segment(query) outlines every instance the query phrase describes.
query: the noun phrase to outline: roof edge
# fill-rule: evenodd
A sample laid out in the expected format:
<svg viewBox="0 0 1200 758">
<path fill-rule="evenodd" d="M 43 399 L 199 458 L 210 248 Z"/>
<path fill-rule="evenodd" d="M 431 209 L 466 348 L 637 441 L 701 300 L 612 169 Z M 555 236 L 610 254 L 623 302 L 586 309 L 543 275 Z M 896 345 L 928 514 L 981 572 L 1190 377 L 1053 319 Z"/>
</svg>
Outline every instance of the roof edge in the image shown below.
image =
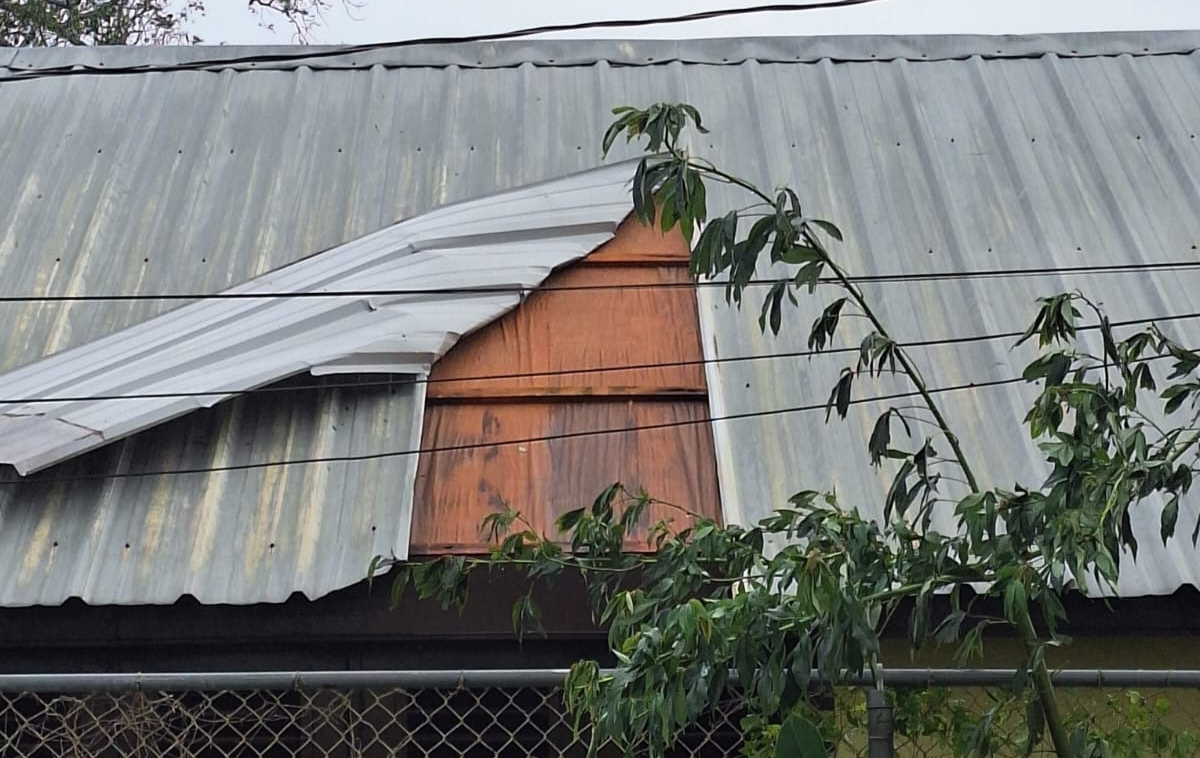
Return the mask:
<svg viewBox="0 0 1200 758">
<path fill-rule="evenodd" d="M 976 57 L 987 59 L 1024 58 L 1052 55 L 1067 57 L 1151 56 L 1189 54 L 1200 49 L 1200 30 L 1060 33 L 1032 35 L 944 35 L 721 38 L 681 40 L 557 39 L 532 39 L 444 44 L 393 42 L 354 46 L 236 46 L 96 47 L 19 49 L 0 48 L 0 78 L 78 73 L 130 74 L 161 70 L 292 70 L 304 67 L 319 70 L 350 70 L 382 66 L 388 68 L 502 68 L 523 65 L 567 67 L 606 63 L 616 66 L 646 66 L 672 63 L 730 65 L 748 62 L 796 63 L 906 60 L 919 61 L 955 60 Z"/>
</svg>

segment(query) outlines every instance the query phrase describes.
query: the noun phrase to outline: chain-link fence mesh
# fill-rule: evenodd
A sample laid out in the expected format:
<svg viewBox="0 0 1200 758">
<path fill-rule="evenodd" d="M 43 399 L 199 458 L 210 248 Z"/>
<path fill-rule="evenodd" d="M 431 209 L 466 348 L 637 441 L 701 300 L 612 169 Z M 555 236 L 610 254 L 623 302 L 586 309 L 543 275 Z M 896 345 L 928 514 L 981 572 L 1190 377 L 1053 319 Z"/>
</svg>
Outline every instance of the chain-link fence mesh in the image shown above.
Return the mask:
<svg viewBox="0 0 1200 758">
<path fill-rule="evenodd" d="M 585 758 L 588 734 L 575 735 L 557 687 L 459 687 L 447 688 L 297 688 L 234 690 L 43 692 L 0 692 L 0 758 L 232 757 L 393 758 Z M 929 758 L 952 755 L 976 734 L 980 718 L 990 712 L 989 752 L 998 756 L 1023 754 L 1026 735 L 1024 700 L 1009 698 L 996 689 L 935 687 L 894 689 L 896 755 Z M 1084 719 L 1136 747 L 1130 755 L 1200 755 L 1194 735 L 1200 722 L 1200 690 L 1181 688 L 1165 689 L 1061 689 L 1061 698 L 1072 719 Z M 732 705 L 716 711 L 682 734 L 674 751 L 676 758 L 722 758 L 746 754 L 741 716 Z M 840 687 L 832 697 L 822 699 L 842 755 L 866 755 L 866 714 L 862 689 Z M 1033 752 L 1048 751 L 1044 741 Z M 601 755 L 617 753 L 609 746 Z"/>
<path fill-rule="evenodd" d="M 585 758 L 586 735 L 576 736 L 557 688 L 488 688 L 470 689 L 388 689 L 185 692 L 140 692 L 76 694 L 0 693 L 0 755 L 4 758 L 108 758 L 129 757 L 230 758 L 237 756 L 325 758 L 528 758 Z M 717 758 L 739 754 L 740 737 L 736 722 L 719 712 L 682 736 L 678 758 Z"/>
<path fill-rule="evenodd" d="M 1032 690 L 1015 695 L 1006 687 L 932 686 L 894 688 L 889 691 L 893 701 L 893 738 L 896 755 L 914 758 L 940 758 L 958 755 L 977 755 L 998 758 L 1020 758 L 1024 756 L 1055 755 L 1046 731 L 1030 745 L 1030 710 L 1038 708 Z M 1057 687 L 1055 692 L 1069 736 L 1081 727 L 1085 749 L 1080 754 L 1121 758 L 1128 756 L 1200 757 L 1200 689 L 1191 688 Z M 860 688 L 839 689 L 828 725 L 840 742 L 839 756 L 867 756 L 867 716 L 864 691 Z M 1089 752 L 1088 740 L 1103 740 L 1103 749 Z"/>
</svg>

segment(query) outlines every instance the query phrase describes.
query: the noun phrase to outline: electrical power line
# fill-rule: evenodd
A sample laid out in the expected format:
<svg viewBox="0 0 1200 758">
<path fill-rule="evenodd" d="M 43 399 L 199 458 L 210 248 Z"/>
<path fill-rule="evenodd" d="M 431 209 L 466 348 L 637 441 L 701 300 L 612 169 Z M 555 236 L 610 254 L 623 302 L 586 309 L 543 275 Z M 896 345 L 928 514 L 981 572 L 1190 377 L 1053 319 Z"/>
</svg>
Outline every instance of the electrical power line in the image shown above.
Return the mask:
<svg viewBox="0 0 1200 758">
<path fill-rule="evenodd" d="M 359 297 L 472 295 L 512 294 L 523 295 L 539 292 L 578 292 L 673 289 L 704 287 L 726 287 L 728 282 L 717 280 L 689 281 L 678 282 L 611 283 L 590 285 L 565 285 L 421 288 L 308 291 L 129 294 L 0 295 L 0 303 L 40 303 L 173 301 L 352 298 Z M 849 281 L 858 284 L 871 284 L 1014 278 L 1041 276 L 1110 275 L 1178 271 L 1200 269 L 1200 260 L 1080 266 L 1032 267 L 1025 268 L 858 275 L 848 276 Z M 770 286 L 781 279 L 752 279 L 746 283 L 751 286 Z M 840 281 L 834 277 L 822 277 L 818 281 L 823 284 L 836 284 Z"/>
<path fill-rule="evenodd" d="M 820 351 L 814 350 L 789 351 L 745 356 L 730 356 L 674 361 L 479 375 L 456 377 L 415 377 L 411 379 L 397 379 L 317 383 L 293 385 L 273 385 L 252 389 L 222 389 L 202 391 L 143 393 L 112 395 L 0 398 L 0 405 L 26 405 L 30 404 L 207 397 L 218 395 L 232 395 L 338 389 L 355 389 L 423 384 L 429 385 L 492 381 L 674 368 L 744 362 L 853 354 L 860 353 L 860 347 L 832 347 Z M 1019 338 L 1024 332 L 1013 331 L 985 334 L 911 341 L 898 344 L 905 349 L 956 345 Z M 1200 311 L 1158 317 L 1114 321 L 1109 324 L 1116 328 L 1156 323 L 1200 319 Z M 1099 325 L 1084 325 L 1077 328 L 1081 332 L 1099 330 Z"/>
<path fill-rule="evenodd" d="M 600 20 L 546 25 L 477 35 L 429 37 L 359 45 L 350 45 L 299 53 L 252 55 L 154 65 L 104 67 L 100 66 L 68 66 L 33 70 L 0 78 L 0 82 L 82 75 L 122 75 L 146 73 L 204 70 L 219 70 L 233 66 L 310 61 L 382 50 L 428 45 L 446 45 L 511 40 L 542 34 L 609 28 L 628 28 L 682 23 L 771 12 L 800 12 L 833 9 L 877 3 L 885 0 L 822 0 L 809 3 L 777 3 L 648 18 Z"/>
<path fill-rule="evenodd" d="M 35 476 L 28 479 L 0 481 L 0 485 L 26 483 L 35 484 L 184 475 L 218 473 L 313 464 L 355 462 L 501 447 L 673 428 L 712 423 L 826 410 L 826 403 L 738 413 L 694 419 L 677 420 L 595 430 L 566 432 L 481 443 L 466 443 L 393 451 L 341 456 L 330 456 L 207 467 L 168 469 L 152 471 L 39 478 Z M 941 394 L 958 391 L 978 389 L 1025 382 L 1020 376 L 1002 379 L 982 381 L 929 389 L 928 394 Z M 849 400 L 851 405 L 920 397 L 920 391 L 910 391 Z"/>
<path fill-rule="evenodd" d="M 152 471 L 37 478 L 33 477 L 21 480 L 0 481 L 0 487 L 7 484 L 34 483 L 40 484 L 198 474 L 220 473 L 313 464 L 361 462 L 426 454 L 435 454 L 539 443 L 634 432 L 650 431 L 720 422 L 734 421 L 816 411 L 828 411 L 828 402 L 775 409 L 743 412 L 702 418 L 640 424 L 605 429 L 567 432 L 496 441 L 436 446 L 404 450 L 340 456 L 327 456 L 220 466 L 156 470 Z M 934 395 L 1030 382 L 1022 377 L 1001 378 L 926 389 L 927 394 Z M 917 389 L 904 392 L 850 399 L 848 405 L 856 405 L 920 397 L 922 393 Z M 1140 359 L 1146 363 L 1171 357 L 1167 354 Z M 1089 369 L 1101 369 L 1098 364 Z"/>
</svg>

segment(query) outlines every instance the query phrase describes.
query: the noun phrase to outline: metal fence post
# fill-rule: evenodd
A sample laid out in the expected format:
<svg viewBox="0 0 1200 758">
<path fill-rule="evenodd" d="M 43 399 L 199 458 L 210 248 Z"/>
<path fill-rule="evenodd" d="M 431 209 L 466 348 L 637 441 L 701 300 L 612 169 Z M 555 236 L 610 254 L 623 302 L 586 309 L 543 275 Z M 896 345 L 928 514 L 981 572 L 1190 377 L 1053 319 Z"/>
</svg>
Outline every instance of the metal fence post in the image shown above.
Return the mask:
<svg viewBox="0 0 1200 758">
<path fill-rule="evenodd" d="M 890 695 L 882 689 L 872 689 L 867 692 L 867 720 L 868 758 L 894 758 L 893 708 Z"/>
</svg>

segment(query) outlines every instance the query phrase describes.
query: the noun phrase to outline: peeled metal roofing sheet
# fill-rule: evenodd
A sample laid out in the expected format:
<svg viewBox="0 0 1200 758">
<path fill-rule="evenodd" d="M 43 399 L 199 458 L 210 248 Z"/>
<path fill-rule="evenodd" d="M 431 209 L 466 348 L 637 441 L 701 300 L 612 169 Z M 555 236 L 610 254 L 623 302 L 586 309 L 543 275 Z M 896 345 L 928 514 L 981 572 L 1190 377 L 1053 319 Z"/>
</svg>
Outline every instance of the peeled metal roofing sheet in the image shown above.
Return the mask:
<svg viewBox="0 0 1200 758">
<path fill-rule="evenodd" d="M 332 249 L 90 343 L 0 375 L 0 396 L 8 398 L 101 397 L 109 399 L 0 405 L 0 460 L 25 475 L 237 394 L 304 372 L 421 374 L 459 338 L 512 308 L 555 267 L 577 259 L 609 240 L 629 208 L 628 187 L 632 166 L 620 164 L 431 212 Z M 159 397 L 120 397 L 153 394 Z"/>
<path fill-rule="evenodd" d="M 0 396 L 33 398 L 215 392 L 201 396 L 35 403 L 0 407 L 0 456 L 23 472 L 53 465 L 127 436 L 131 439 L 23 481 L 0 484 L 0 560 L 8 563 L 0 581 L 3 605 L 50 605 L 76 596 L 91 604 L 169 603 L 188 593 L 205 603 L 281 602 L 297 591 L 312 599 L 364 579 L 372 555 L 406 556 L 417 455 L 371 456 L 419 449 L 424 385 L 411 382 L 460 337 L 513 307 L 555 267 L 585 255 L 609 239 L 628 210 L 629 164 L 617 164 L 426 213 L 228 289 L 226 293 L 264 293 L 264 299 L 204 299 L 0 376 Z M 277 383 L 301 372 L 352 379 L 349 387 L 317 384 Z M 353 387 L 354 374 L 403 374 L 392 386 Z M 363 455 L 368 459 L 262 467 L 263 463 Z M 277 297 L 281 294 L 357 291 L 355 297 Z M 241 394 L 271 383 L 272 392 Z"/>
</svg>

